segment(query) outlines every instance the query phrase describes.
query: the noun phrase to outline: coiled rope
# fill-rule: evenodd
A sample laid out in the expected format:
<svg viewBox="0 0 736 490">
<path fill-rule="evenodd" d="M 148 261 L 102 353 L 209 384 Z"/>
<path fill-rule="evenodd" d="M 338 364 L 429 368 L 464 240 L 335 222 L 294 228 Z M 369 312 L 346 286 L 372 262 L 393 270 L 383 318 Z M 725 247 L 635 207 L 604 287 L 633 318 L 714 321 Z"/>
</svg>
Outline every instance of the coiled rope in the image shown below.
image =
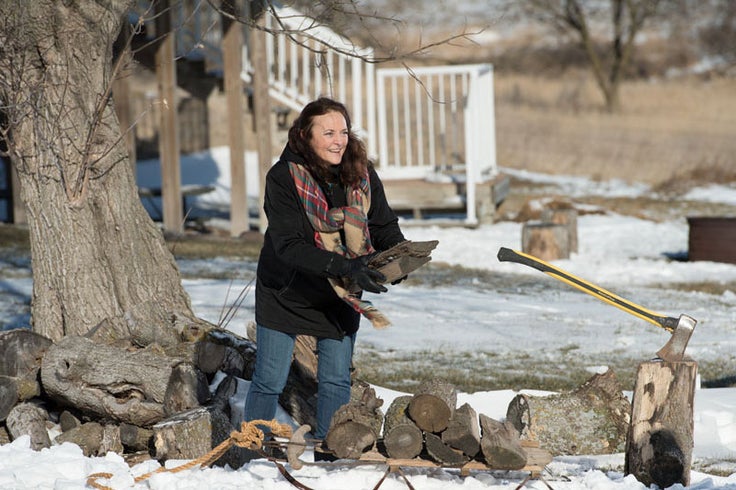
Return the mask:
<svg viewBox="0 0 736 490">
<path fill-rule="evenodd" d="M 169 469 L 163 467 L 135 478 L 135 483 L 139 483 L 156 474 L 165 472 L 176 473 L 196 467 L 207 467 L 216 461 L 232 447 L 236 446 L 253 450 L 261 450 L 265 436 L 264 432 L 258 426 L 267 426 L 273 435 L 280 437 L 292 437 L 291 427 L 273 420 L 255 420 L 241 422 L 241 430 L 231 432 L 230 437 L 214 448 L 208 453 L 183 465 Z M 99 479 L 109 479 L 113 477 L 112 473 L 101 472 L 89 475 L 87 479 L 87 485 L 100 490 L 115 490 L 98 482 Z"/>
</svg>

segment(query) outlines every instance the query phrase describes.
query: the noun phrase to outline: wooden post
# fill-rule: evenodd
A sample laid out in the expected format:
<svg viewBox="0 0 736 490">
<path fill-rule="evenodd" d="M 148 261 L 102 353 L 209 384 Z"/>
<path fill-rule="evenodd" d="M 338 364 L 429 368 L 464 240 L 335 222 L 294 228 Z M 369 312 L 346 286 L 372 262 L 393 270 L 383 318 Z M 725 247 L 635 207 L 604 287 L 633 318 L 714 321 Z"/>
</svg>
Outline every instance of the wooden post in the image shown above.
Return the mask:
<svg viewBox="0 0 736 490">
<path fill-rule="evenodd" d="M 243 26 L 240 22 L 232 20 L 229 16 L 222 15 L 223 31 L 223 45 L 224 87 L 227 104 L 228 142 L 230 150 L 231 192 L 230 214 L 231 226 L 231 236 L 237 237 L 249 230 L 249 218 L 244 154 L 245 150 L 245 130 L 243 117 L 244 111 L 244 100 L 243 82 L 241 78 L 243 47 L 244 43 Z M 233 0 L 222 4 L 224 11 L 231 14 L 237 18 L 241 16 L 243 11 L 242 2 L 238 0 Z"/>
<path fill-rule="evenodd" d="M 625 456 L 625 475 L 632 474 L 645 485 L 657 484 L 662 489 L 678 483 L 689 487 L 693 444 L 693 416 L 695 383 L 697 372 L 697 363 L 693 361 L 671 362 L 652 360 L 640 364 L 632 400 L 632 415 Z"/>
<path fill-rule="evenodd" d="M 181 188 L 178 127 L 178 101 L 176 95 L 177 83 L 175 53 L 175 37 L 172 27 L 172 0 L 161 0 L 155 3 L 156 11 L 156 34 L 161 40 L 155 55 L 156 73 L 159 91 L 161 115 L 159 134 L 159 148 L 162 177 L 162 191 L 163 225 L 165 231 L 179 234 L 183 232 L 183 206 L 181 196 Z"/>
<path fill-rule="evenodd" d="M 267 62 L 265 36 L 270 34 L 253 27 L 250 31 L 251 48 L 249 52 L 254 70 L 253 81 L 253 106 L 258 147 L 259 171 L 259 230 L 263 233 L 268 225 L 263 206 L 265 187 L 265 177 L 272 164 L 272 145 L 271 108 L 269 90 L 269 67 Z M 259 23 L 263 22 L 262 18 Z"/>
</svg>

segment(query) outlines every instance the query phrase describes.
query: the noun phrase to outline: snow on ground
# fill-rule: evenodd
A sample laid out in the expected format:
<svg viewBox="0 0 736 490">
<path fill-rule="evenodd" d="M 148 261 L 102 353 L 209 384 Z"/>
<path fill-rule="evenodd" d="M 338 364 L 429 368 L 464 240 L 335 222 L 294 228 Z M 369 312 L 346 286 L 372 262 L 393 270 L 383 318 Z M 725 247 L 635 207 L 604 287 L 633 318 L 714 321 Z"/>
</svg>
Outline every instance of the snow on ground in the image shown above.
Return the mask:
<svg viewBox="0 0 736 490">
<path fill-rule="evenodd" d="M 523 352 L 551 356 L 560 345 L 575 344 L 580 355 L 591 355 L 615 348 L 646 361 L 666 340 L 665 332 L 572 288 L 548 287 L 558 281 L 523 265 L 499 262 L 495 257 L 500 246 L 520 250 L 521 224 L 504 222 L 472 228 L 435 226 L 430 222 L 423 226 L 405 226 L 406 237 L 413 240 L 440 240 L 432 260 L 494 273 L 482 275 L 466 286 L 435 286 L 406 282 L 373 299 L 394 323 L 389 329 L 377 331 L 364 322 L 356 346 L 399 350 L 450 349 L 462 354 L 484 344 L 499 352 Z M 650 309 L 672 316 L 687 313 L 699 321 L 687 351 L 696 360 L 732 359 L 736 350 L 736 291 L 710 294 L 667 287 L 701 281 L 736 282 L 736 264 L 673 261 L 667 257 L 687 250 L 688 231 L 685 219 L 659 223 L 610 213 L 603 215 L 585 215 L 578 218 L 579 253 L 553 264 Z M 110 472 L 115 476 L 104 484 L 116 489 L 293 489 L 270 462 L 258 459 L 239 469 L 208 468 L 158 474 L 139 484 L 133 478 L 159 466 L 152 461 L 129 468 L 118 454 L 86 459 L 76 445 L 64 444 L 34 453 L 25 437 L 0 447 L 0 488 L 73 490 L 85 488 L 86 476 L 96 472 Z M 695 393 L 695 459 L 708 460 L 728 475 L 736 457 L 736 388 L 701 388 Z M 623 454 L 556 457 L 544 475 L 555 489 L 642 489 L 644 485 L 622 474 Z M 210 267 L 242 267 L 243 275 L 238 281 L 189 278 L 183 281 L 198 315 L 216 323 L 223 315 L 223 308 L 253 279 L 253 262 L 210 261 Z M 404 470 L 413 487 L 424 490 L 516 488 L 525 475 L 493 472 L 475 472 L 463 478 L 454 470 L 408 469 Z M 311 466 L 292 472 L 301 482 L 314 489 L 372 489 L 386 468 L 369 466 L 357 468 Z M 30 277 L 17 271 L 28 264 L 2 264 L 0 286 L 5 303 L 0 305 L 0 314 L 6 324 L 19 325 L 28 318 L 13 316 L 19 301 L 27 301 L 31 293 Z M 531 178 L 551 179 L 574 195 L 589 193 L 635 194 L 643 189 L 618 182 L 592 183 L 583 179 L 527 175 Z M 458 394 L 458 404 L 468 402 L 479 412 L 502 420 L 514 390 Z M 724 477 L 693 471 L 690 489 L 736 488 L 736 474 Z M 706 199 L 736 204 L 736 189 L 727 185 L 692 190 L 687 199 Z M 253 294 L 249 294 L 228 327 L 241 335 L 253 312 Z M 390 475 L 381 487 L 385 490 L 408 488 L 398 476 Z M 401 392 L 375 387 L 385 406 Z M 517 278 L 511 287 L 505 282 L 494 283 L 495 276 Z M 546 488 L 541 481 L 530 481 L 527 488 Z M 184 462 L 171 460 L 167 464 L 174 467 Z"/>
</svg>

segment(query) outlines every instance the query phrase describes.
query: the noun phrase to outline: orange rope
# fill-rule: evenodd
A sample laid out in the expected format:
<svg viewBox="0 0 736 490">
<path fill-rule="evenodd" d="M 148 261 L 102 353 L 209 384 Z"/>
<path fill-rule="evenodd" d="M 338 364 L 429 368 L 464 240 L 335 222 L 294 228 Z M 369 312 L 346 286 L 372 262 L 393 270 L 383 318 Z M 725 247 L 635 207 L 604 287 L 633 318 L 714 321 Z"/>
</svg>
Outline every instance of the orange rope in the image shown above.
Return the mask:
<svg viewBox="0 0 736 490">
<path fill-rule="evenodd" d="M 291 427 L 285 424 L 281 424 L 274 420 L 269 421 L 263 420 L 243 421 L 240 430 L 231 432 L 230 437 L 214 448 L 208 453 L 183 465 L 169 469 L 163 467 L 135 478 L 135 483 L 139 483 L 149 478 L 155 474 L 167 472 L 174 473 L 187 470 L 197 466 L 206 467 L 212 464 L 230 449 L 233 445 L 254 450 L 262 449 L 265 434 L 257 425 L 267 426 L 275 436 L 291 438 L 292 434 Z M 110 479 L 114 475 L 110 473 L 95 473 L 88 476 L 87 485 L 100 490 L 115 490 L 97 482 L 98 479 Z"/>
</svg>

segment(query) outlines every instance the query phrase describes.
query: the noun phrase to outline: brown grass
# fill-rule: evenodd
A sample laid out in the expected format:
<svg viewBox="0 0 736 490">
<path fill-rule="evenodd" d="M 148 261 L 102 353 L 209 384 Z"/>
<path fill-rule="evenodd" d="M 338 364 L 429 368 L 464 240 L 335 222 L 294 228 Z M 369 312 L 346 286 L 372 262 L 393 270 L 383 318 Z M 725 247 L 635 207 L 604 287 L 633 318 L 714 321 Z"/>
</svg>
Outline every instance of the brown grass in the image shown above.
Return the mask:
<svg viewBox="0 0 736 490">
<path fill-rule="evenodd" d="M 555 174 L 585 175 L 604 180 L 615 178 L 657 184 L 675 181 L 698 183 L 704 181 L 736 181 L 736 79 L 703 80 L 694 78 L 648 82 L 633 81 L 624 83 L 621 89 L 623 108 L 619 114 L 609 114 L 602 111 L 602 100 L 590 76 L 583 72 L 556 79 L 495 73 L 498 159 L 501 166 Z"/>
</svg>

